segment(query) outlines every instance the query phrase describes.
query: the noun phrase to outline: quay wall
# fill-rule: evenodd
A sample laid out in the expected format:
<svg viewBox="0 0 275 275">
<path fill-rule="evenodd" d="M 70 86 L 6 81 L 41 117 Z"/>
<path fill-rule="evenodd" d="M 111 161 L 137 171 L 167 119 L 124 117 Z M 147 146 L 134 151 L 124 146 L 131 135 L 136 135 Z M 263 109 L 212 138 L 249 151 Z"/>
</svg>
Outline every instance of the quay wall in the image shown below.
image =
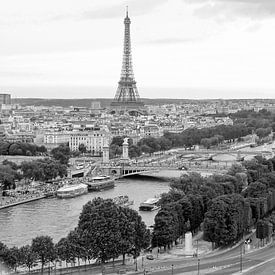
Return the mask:
<svg viewBox="0 0 275 275">
<path fill-rule="evenodd" d="M 44 195 L 42 196 L 41 196 L 33 198 L 26 200 L 24 200 L 13 203 L 1 206 L 0 205 L 0 210 L 3 209 L 11 207 L 18 205 L 23 204 L 34 201 L 46 198 L 46 196 Z"/>
</svg>

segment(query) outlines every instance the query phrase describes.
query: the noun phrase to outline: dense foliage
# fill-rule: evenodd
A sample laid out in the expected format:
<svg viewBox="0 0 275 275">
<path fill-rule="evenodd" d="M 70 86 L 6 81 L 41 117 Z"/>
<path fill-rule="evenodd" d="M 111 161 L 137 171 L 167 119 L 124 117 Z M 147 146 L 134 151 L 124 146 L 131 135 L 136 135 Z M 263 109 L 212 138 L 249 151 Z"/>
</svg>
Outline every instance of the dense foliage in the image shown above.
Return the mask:
<svg viewBox="0 0 275 275">
<path fill-rule="evenodd" d="M 196 173 L 185 174 L 177 181 L 171 183 L 171 189 L 168 193 L 162 194 L 161 203 L 162 208 L 156 216 L 152 242 L 154 246 L 161 246 L 168 247 L 187 231 L 197 231 L 203 224 L 204 239 L 211 242 L 216 246 L 223 246 L 231 244 L 240 239 L 252 226 L 258 222 L 259 234 L 262 238 L 270 235 L 270 230 L 265 229 L 270 227 L 270 223 L 275 227 L 275 222 L 274 215 L 268 218 L 270 213 L 275 209 L 275 158 L 267 160 L 261 157 L 257 157 L 250 161 L 244 161 L 241 165 L 237 164 L 233 165 L 225 175 L 215 175 L 204 177 Z M 265 231 L 261 231 L 263 227 Z"/>
<path fill-rule="evenodd" d="M 249 127 L 257 131 L 257 129 L 273 129 L 274 132 L 275 130 L 275 114 L 270 112 L 265 109 L 263 109 L 258 112 L 256 112 L 253 110 L 243 110 L 236 113 L 230 115 L 231 117 L 234 121 L 234 123 L 244 123 L 246 127 Z M 259 130 L 257 134 L 258 134 L 262 131 L 260 130 Z"/>
<path fill-rule="evenodd" d="M 64 164 L 62 164 L 58 161 L 52 159 L 46 158 L 44 159 L 34 160 L 30 162 L 22 162 L 21 167 L 22 174 L 25 179 L 28 179 L 38 181 L 46 181 L 57 178 L 58 176 L 62 178 L 66 176 L 67 176 L 67 166 Z"/>
<path fill-rule="evenodd" d="M 39 146 L 35 144 L 33 144 L 22 142 L 18 142 L 14 143 L 6 141 L 1 141 L 0 144 L 0 155 L 15 155 L 34 156 L 44 154 L 48 151 L 47 150 L 45 146 Z"/>
<path fill-rule="evenodd" d="M 68 165 L 69 160 L 71 155 L 71 152 L 68 144 L 62 144 L 57 147 L 51 150 L 51 154 L 53 158 L 61 163 L 61 164 Z"/>
<path fill-rule="evenodd" d="M 150 245 L 150 232 L 146 227 L 139 214 L 134 210 L 118 206 L 110 199 L 95 198 L 94 200 L 89 202 L 84 206 L 79 218 L 78 226 L 65 237 L 61 239 L 54 245 L 52 238 L 48 236 L 39 236 L 33 239 L 31 245 L 23 246 L 19 248 L 15 247 L 9 248 L 0 242 L 0 261 L 4 262 L 6 266 L 15 271 L 19 266 L 26 267 L 30 270 L 39 263 L 42 268 L 41 272 L 43 273 L 44 266 L 49 263 L 55 263 L 58 261 L 65 261 L 66 263 L 80 263 L 80 259 L 86 260 L 95 259 L 102 263 L 110 259 L 114 259 L 122 255 L 124 260 L 126 254 L 131 254 L 135 258 L 139 255 L 140 251 Z"/>
<path fill-rule="evenodd" d="M 91 258 L 98 259 L 103 263 L 112 258 L 116 258 L 121 255 L 131 254 L 138 255 L 141 249 L 149 246 L 149 233 L 137 212 L 131 209 L 119 207 L 110 199 L 104 200 L 100 198 L 96 198 L 92 202 L 88 202 L 84 207 L 80 216 L 77 231 L 80 239 L 84 245 L 85 249 L 90 252 Z"/>
<path fill-rule="evenodd" d="M 5 160 L 0 166 L 0 182 L 2 186 L 3 190 L 12 189 L 13 189 L 16 187 L 15 182 L 15 180 L 19 180 L 23 177 L 22 176 L 19 170 L 20 167 L 15 164 L 15 163 Z"/>
</svg>

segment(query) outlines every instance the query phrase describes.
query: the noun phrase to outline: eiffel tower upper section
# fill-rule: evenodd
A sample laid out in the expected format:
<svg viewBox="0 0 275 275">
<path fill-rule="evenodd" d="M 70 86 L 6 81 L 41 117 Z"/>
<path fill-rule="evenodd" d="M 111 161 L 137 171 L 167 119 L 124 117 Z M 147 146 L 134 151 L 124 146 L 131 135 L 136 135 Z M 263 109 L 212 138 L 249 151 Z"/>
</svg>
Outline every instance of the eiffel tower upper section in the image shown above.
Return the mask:
<svg viewBox="0 0 275 275">
<path fill-rule="evenodd" d="M 125 109 L 129 110 L 137 108 L 138 109 L 143 107 L 144 105 L 139 96 L 133 71 L 132 62 L 131 48 L 130 31 L 130 26 L 131 22 L 128 13 L 128 9 L 124 21 L 125 28 L 124 33 L 124 41 L 123 58 L 121 74 L 120 79 L 116 94 L 111 106 L 117 109 Z"/>
</svg>

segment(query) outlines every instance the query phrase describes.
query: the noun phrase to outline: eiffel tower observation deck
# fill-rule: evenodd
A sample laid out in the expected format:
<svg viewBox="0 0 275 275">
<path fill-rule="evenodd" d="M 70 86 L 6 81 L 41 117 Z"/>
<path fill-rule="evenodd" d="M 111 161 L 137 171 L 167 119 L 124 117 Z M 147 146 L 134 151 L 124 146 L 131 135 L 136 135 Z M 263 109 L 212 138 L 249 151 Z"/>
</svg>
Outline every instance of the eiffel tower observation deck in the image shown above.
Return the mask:
<svg viewBox="0 0 275 275">
<path fill-rule="evenodd" d="M 144 105 L 139 96 L 138 91 L 134 77 L 133 69 L 132 64 L 131 45 L 130 34 L 130 26 L 131 22 L 128 16 L 128 8 L 126 14 L 124 21 L 125 28 L 124 33 L 124 39 L 123 60 L 121 74 L 114 100 L 112 101 L 110 106 L 113 111 L 120 113 L 127 112 L 135 114 L 140 113 L 144 113 L 145 110 Z"/>
</svg>

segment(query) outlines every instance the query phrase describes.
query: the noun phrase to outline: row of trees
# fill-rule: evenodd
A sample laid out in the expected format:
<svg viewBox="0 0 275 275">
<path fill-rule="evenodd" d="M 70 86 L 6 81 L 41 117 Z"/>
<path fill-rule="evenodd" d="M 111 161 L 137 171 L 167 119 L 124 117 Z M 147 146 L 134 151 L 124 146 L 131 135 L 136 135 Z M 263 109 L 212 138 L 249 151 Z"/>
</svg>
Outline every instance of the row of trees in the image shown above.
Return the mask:
<svg viewBox="0 0 275 275">
<path fill-rule="evenodd" d="M 275 166 L 275 158 L 268 160 L 264 159 L 261 157 L 257 157 L 252 160 L 244 162 L 243 165 L 246 170 L 249 185 L 239 194 L 235 194 L 233 196 L 220 196 L 213 200 L 209 209 L 205 215 L 204 226 L 204 236 L 206 240 L 214 242 L 217 245 L 227 245 L 241 238 L 244 233 L 254 224 L 261 221 L 261 220 L 275 209 L 275 174 L 274 170 Z"/>
<path fill-rule="evenodd" d="M 20 172 L 19 171 L 19 165 L 18 167 L 15 163 L 5 160 L 4 160 L 2 164 L 1 166 L 0 164 L 0 181 L 2 185 L 3 190 L 12 189 L 16 188 L 15 187 L 15 180 L 21 180 L 22 178 L 22 176 Z"/>
<path fill-rule="evenodd" d="M 40 236 L 33 239 L 31 245 L 26 245 L 19 248 L 15 246 L 9 249 L 7 246 L 0 242 L 0 258 L 4 263 L 7 267 L 15 271 L 20 267 L 26 267 L 30 271 L 34 267 L 40 262 L 42 267 L 42 273 L 45 264 L 54 261 L 57 257 L 56 250 L 52 238 L 48 236 Z"/>
<path fill-rule="evenodd" d="M 180 147 L 190 148 L 195 145 L 201 144 L 208 148 L 211 146 L 216 145 L 221 143 L 225 140 L 233 140 L 247 135 L 251 133 L 252 128 L 244 127 L 244 124 L 239 124 L 235 125 L 220 125 L 215 127 L 199 129 L 194 128 L 185 130 L 181 133 L 177 134 L 173 133 L 165 132 L 163 136 L 158 138 L 150 137 L 146 137 L 141 139 L 137 144 L 138 145 L 133 145 L 133 142 L 131 138 L 129 140 L 129 154 L 130 158 L 134 158 L 139 156 L 143 153 L 150 154 L 159 151 L 163 151 L 171 149 L 171 148 Z M 122 153 L 122 147 L 124 136 L 122 137 L 117 136 L 113 138 L 110 147 L 110 157 L 112 158 L 120 156 Z"/>
<path fill-rule="evenodd" d="M 54 179 L 58 177 L 62 178 L 66 176 L 67 176 L 67 167 L 65 164 L 61 164 L 60 162 L 53 159 L 47 158 L 42 159 L 34 160 L 30 162 L 22 162 L 20 169 L 22 173 L 23 178 L 31 180 L 40 181 L 46 181 Z"/>
<path fill-rule="evenodd" d="M 189 148 L 197 144 L 200 144 L 203 138 L 211 138 L 215 136 L 222 136 L 226 140 L 233 140 L 247 135 L 251 133 L 252 129 L 248 127 L 244 127 L 244 124 L 236 124 L 232 125 L 221 125 L 214 127 L 198 129 L 194 128 L 188 129 L 179 134 L 170 133 L 168 132 L 164 134 L 164 137 L 168 139 L 172 143 L 171 147 L 185 147 Z"/>
<path fill-rule="evenodd" d="M 216 135 L 213 137 L 209 138 L 205 138 L 201 139 L 201 140 L 200 144 L 204 146 L 204 147 L 208 149 L 212 146 L 216 146 L 224 141 L 224 137 L 220 135 Z"/>
<path fill-rule="evenodd" d="M 47 150 L 45 146 L 40 146 L 33 144 L 22 142 L 16 142 L 14 143 L 6 141 L 1 141 L 0 144 L 0 155 L 15 155 L 34 156 L 39 155 L 47 153 Z"/>
<path fill-rule="evenodd" d="M 43 271 L 45 264 L 58 261 L 63 261 L 70 263 L 82 260 L 86 262 L 87 260 L 96 259 L 103 264 L 110 259 L 114 259 L 122 255 L 124 263 L 125 255 L 130 254 L 135 258 L 138 256 L 141 250 L 148 247 L 150 243 L 150 232 L 146 227 L 139 214 L 134 210 L 118 206 L 110 199 L 95 198 L 94 200 L 89 202 L 84 206 L 79 218 L 78 226 L 64 238 L 60 239 L 58 243 L 54 244 L 52 239 L 48 236 L 40 236 L 33 239 L 31 246 L 27 245 L 20 248 L 15 247 L 9 248 L 0 242 L 0 257 L 9 268 L 16 270 L 19 266 L 26 267 L 30 270 L 40 262 Z"/>
<path fill-rule="evenodd" d="M 3 190 L 14 189 L 16 188 L 15 181 L 19 181 L 23 178 L 30 180 L 46 181 L 54 179 L 58 177 L 64 178 L 63 177 L 67 176 L 67 167 L 71 153 L 68 145 L 63 144 L 58 147 L 51 150 L 52 158 L 47 158 L 30 161 L 23 161 L 20 166 L 13 162 L 6 160 L 3 161 L 2 165 L 0 165 L 0 180 Z M 31 145 L 26 143 L 25 145 Z"/>
<path fill-rule="evenodd" d="M 58 177 L 62 178 L 67 176 L 67 165 L 63 164 L 56 160 L 48 158 L 43 158 L 45 159 L 40 159 L 27 162 L 27 161 L 22 162 L 21 165 L 17 165 L 16 163 L 6 160 L 0 166 L 0 180 L 3 190 L 15 189 L 16 185 L 15 186 L 15 181 L 20 181 L 21 179 L 41 181 L 48 181 L 54 179 Z"/>
<path fill-rule="evenodd" d="M 255 131 L 257 131 L 257 129 L 262 129 L 271 128 L 274 132 L 275 130 L 275 115 L 265 109 L 263 109 L 258 112 L 256 112 L 253 110 L 243 110 L 236 113 L 230 115 L 230 116 L 234 121 L 234 123 L 244 123 L 247 127 L 251 128 Z M 260 132 L 262 131 L 258 131 L 257 136 Z"/>
<path fill-rule="evenodd" d="M 155 217 L 155 222 L 152 242 L 154 246 L 161 246 L 168 247 L 187 231 L 197 231 L 204 219 L 205 214 L 211 206 L 213 199 L 219 196 L 235 194 L 240 192 L 242 188 L 246 183 L 246 176 L 241 166 L 234 166 L 229 172 L 233 174 L 221 175 L 213 175 L 205 178 L 197 173 L 183 174 L 178 181 L 171 183 L 171 190 L 167 193 L 162 194 L 161 201 L 161 209 Z"/>
<path fill-rule="evenodd" d="M 211 242 L 216 246 L 224 246 L 232 243 L 238 240 L 257 222 L 268 224 L 269 220 L 264 220 L 275 208 L 275 158 L 267 160 L 257 156 L 254 160 L 243 162 L 243 165 L 236 164 L 231 167 L 226 175 L 215 175 L 204 177 L 196 173 L 181 176 L 180 180 L 173 182 L 169 192 L 162 195 L 161 202 L 162 207 L 156 216 L 153 234 L 153 245 L 168 247 L 187 231 L 196 231 L 203 224 L 204 239 Z M 273 223 L 275 229 L 275 219 L 272 219 Z"/>
</svg>

